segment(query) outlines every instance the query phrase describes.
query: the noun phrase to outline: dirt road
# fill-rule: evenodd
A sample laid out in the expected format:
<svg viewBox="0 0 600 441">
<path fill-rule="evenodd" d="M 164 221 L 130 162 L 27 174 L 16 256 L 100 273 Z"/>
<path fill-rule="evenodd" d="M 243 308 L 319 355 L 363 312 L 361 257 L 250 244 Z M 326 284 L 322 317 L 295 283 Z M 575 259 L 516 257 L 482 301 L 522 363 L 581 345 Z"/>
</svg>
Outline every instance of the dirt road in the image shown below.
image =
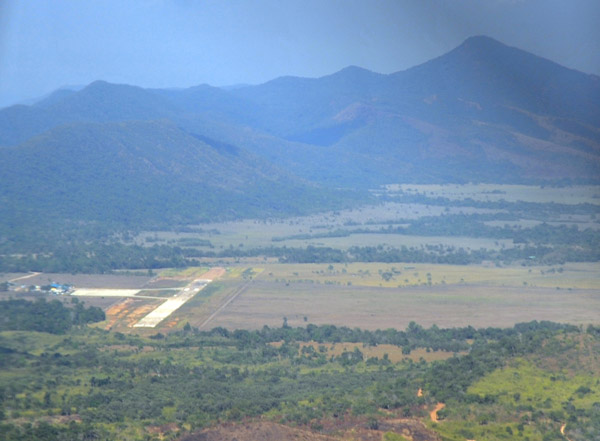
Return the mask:
<svg viewBox="0 0 600 441">
<path fill-rule="evenodd" d="M 570 438 L 567 437 L 565 433 L 566 425 L 566 423 L 561 426 L 560 431 L 561 435 L 568 441 L 571 441 Z"/>
<path fill-rule="evenodd" d="M 437 423 L 439 420 L 437 413 L 445 407 L 445 404 L 443 403 L 437 403 L 436 407 L 430 412 L 430 416 L 431 420 L 432 421 Z"/>
</svg>

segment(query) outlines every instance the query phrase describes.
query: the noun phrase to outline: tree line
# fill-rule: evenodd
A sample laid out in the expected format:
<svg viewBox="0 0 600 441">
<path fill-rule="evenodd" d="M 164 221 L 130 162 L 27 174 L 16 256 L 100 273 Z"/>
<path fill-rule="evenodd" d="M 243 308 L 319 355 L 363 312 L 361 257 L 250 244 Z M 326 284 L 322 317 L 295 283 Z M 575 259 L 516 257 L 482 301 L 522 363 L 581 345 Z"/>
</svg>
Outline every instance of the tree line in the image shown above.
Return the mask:
<svg viewBox="0 0 600 441">
<path fill-rule="evenodd" d="M 53 334 L 63 334 L 73 327 L 105 320 L 105 313 L 98 307 L 86 307 L 75 298 L 70 308 L 66 307 L 63 302 L 56 300 L 47 301 L 43 297 L 33 302 L 21 299 L 12 299 L 0 301 L 0 331 L 12 330 L 45 332 Z"/>
</svg>

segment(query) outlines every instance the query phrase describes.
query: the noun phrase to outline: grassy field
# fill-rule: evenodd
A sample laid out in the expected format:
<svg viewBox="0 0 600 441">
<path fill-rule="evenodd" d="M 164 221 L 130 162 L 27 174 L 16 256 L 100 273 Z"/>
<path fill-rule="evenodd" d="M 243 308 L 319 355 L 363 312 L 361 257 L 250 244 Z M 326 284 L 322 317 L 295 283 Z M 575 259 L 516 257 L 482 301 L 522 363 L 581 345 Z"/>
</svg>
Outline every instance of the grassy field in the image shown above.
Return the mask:
<svg viewBox="0 0 600 441">
<path fill-rule="evenodd" d="M 504 369 L 493 372 L 470 387 L 468 392 L 481 396 L 496 394 L 499 404 L 516 407 L 522 402 L 538 408 L 544 408 L 556 411 L 562 410 L 562 403 L 570 402 L 576 407 L 590 407 L 596 402 L 600 402 L 600 392 L 598 379 L 588 375 L 556 375 L 556 372 L 543 370 L 524 360 L 517 360 Z"/>
<path fill-rule="evenodd" d="M 291 326 L 304 326 L 309 323 L 326 324 L 373 329 L 389 327 L 403 329 L 412 321 L 427 326 L 434 324 L 444 327 L 463 326 L 507 326 L 530 320 L 548 320 L 578 324 L 599 323 L 600 299 L 600 272 L 596 263 L 568 263 L 564 265 L 529 267 L 518 266 L 502 267 L 491 265 L 456 265 L 361 263 L 335 264 L 286 264 L 261 262 L 261 266 L 229 266 L 223 277 L 205 288 L 158 326 L 150 330 L 134 329 L 145 334 L 179 329 L 187 323 L 205 329 L 217 327 L 256 329 L 264 326 L 282 326 L 284 316 Z M 133 332 L 132 325 L 159 305 L 161 301 L 207 269 L 207 267 L 163 271 L 153 278 L 137 276 L 105 276 L 37 275 L 34 280 L 56 280 L 66 283 L 88 283 L 94 287 L 114 288 L 125 287 L 141 289 L 143 295 L 156 296 L 157 300 L 142 298 L 94 297 L 79 297 L 83 302 L 105 308 L 108 320 L 96 326 L 126 332 Z"/>
<path fill-rule="evenodd" d="M 388 328 L 404 329 L 412 320 L 427 327 L 436 324 L 441 327 L 451 327 L 472 325 L 476 327 L 498 326 L 503 327 L 530 320 L 546 320 L 575 323 L 597 323 L 600 306 L 600 294 L 596 291 L 583 290 L 559 291 L 555 289 L 540 288 L 493 287 L 481 285 L 426 287 L 391 288 L 298 284 L 256 281 L 251 283 L 247 291 L 233 302 L 213 320 L 212 325 L 230 328 L 259 328 L 266 324 L 270 326 L 281 326 L 285 316 L 290 326 L 304 326 L 308 323 L 321 324 L 331 324 L 369 329 Z"/>
<path fill-rule="evenodd" d="M 568 204 L 590 203 L 600 205 L 600 189 L 596 186 L 572 186 L 562 187 L 498 184 L 446 184 L 442 185 L 430 184 L 398 184 L 386 186 L 387 191 L 392 192 L 401 191 L 408 194 L 421 194 L 432 198 L 441 197 L 457 200 L 469 198 L 481 201 L 497 201 L 504 200 L 510 202 L 515 202 L 519 201 L 544 203 L 549 202 Z"/>
<path fill-rule="evenodd" d="M 389 327 L 403 329 L 412 321 L 425 325 L 452 326 L 509 326 L 515 323 L 532 320 L 550 320 L 575 323 L 597 323 L 600 309 L 600 280 L 594 264 L 570 264 L 563 267 L 537 268 L 533 270 L 523 267 L 499 268 L 491 266 L 412 265 L 396 266 L 372 263 L 333 264 L 268 264 L 244 292 L 214 318 L 211 326 L 258 328 L 263 325 L 280 326 L 285 316 L 291 326 L 304 326 L 308 323 L 331 324 L 372 329 Z M 391 274 L 391 279 L 383 280 Z"/>
<path fill-rule="evenodd" d="M 447 207 L 414 203 L 402 203 L 391 202 L 387 203 L 315 215 L 282 219 L 252 220 L 245 220 L 197 225 L 198 232 L 188 232 L 154 231 L 142 233 L 138 238 L 138 243 L 148 245 L 159 243 L 179 244 L 181 240 L 204 239 L 210 241 L 215 250 L 231 247 L 242 247 L 249 248 L 282 244 L 272 239 L 301 234 L 317 234 L 340 228 L 351 228 L 360 225 L 367 225 L 372 229 L 377 229 L 400 218 L 405 219 L 417 219 L 424 216 L 439 216 L 445 214 L 454 214 L 493 213 L 499 210 L 495 210 L 467 207 Z M 197 248 L 210 249 L 206 246 L 198 246 Z"/>
<path fill-rule="evenodd" d="M 378 230 L 387 228 L 391 225 L 402 226 L 402 221 L 461 214 L 483 214 L 499 216 L 498 220 L 491 219 L 485 222 L 489 226 L 502 227 L 506 225 L 527 228 L 544 223 L 551 225 L 574 225 L 581 230 L 600 228 L 597 216 L 600 212 L 600 187 L 594 186 L 547 187 L 518 185 L 469 184 L 465 185 L 393 185 L 375 193 L 391 196 L 399 194 L 431 198 L 432 203 L 421 203 L 387 202 L 375 205 L 316 215 L 283 219 L 245 220 L 193 226 L 194 232 L 153 231 L 140 234 L 136 241 L 143 245 L 164 244 L 186 246 L 205 251 L 218 252 L 229 249 L 245 250 L 273 246 L 302 247 L 311 246 L 344 249 L 354 246 L 424 247 L 441 245 L 469 250 L 513 248 L 515 244 L 509 239 L 496 239 L 481 237 L 459 237 L 380 234 Z M 553 212 L 542 211 L 537 213 L 521 212 L 517 219 L 506 219 L 506 214 L 511 214 L 510 209 L 471 207 L 465 200 L 480 202 L 497 202 L 518 203 L 522 202 L 563 204 L 568 207 L 583 204 L 598 208 L 597 212 L 589 208 L 583 213 L 563 208 Z M 455 206 L 444 203 L 436 206 L 433 202 L 437 197 L 453 201 L 463 201 Z M 369 230 L 374 233 L 351 232 L 358 229 Z M 338 237 L 322 237 L 335 233 Z M 339 237 L 341 231 L 346 233 Z"/>
<path fill-rule="evenodd" d="M 244 292 L 215 317 L 210 326 L 258 328 L 264 325 L 281 326 L 284 316 L 291 326 L 304 326 L 308 323 L 337 325 L 373 329 L 389 327 L 403 329 L 412 321 L 428 326 L 434 324 L 445 327 L 460 326 L 508 326 L 530 320 L 548 320 L 580 324 L 597 322 L 600 309 L 600 277 L 595 264 L 569 264 L 559 267 L 538 267 L 533 269 L 519 266 L 504 268 L 489 266 L 429 265 L 392 265 L 373 263 L 334 264 L 266 264 Z"/>
<path fill-rule="evenodd" d="M 399 288 L 420 286 L 455 285 L 472 285 L 496 287 L 531 287 L 567 289 L 600 289 L 600 273 L 596 263 L 571 263 L 560 266 L 548 266 L 526 267 L 521 266 L 497 267 L 493 265 L 457 265 L 361 263 L 343 264 L 267 264 L 259 279 L 278 282 L 351 286 Z"/>
<path fill-rule="evenodd" d="M 590 409 L 600 401 L 600 348 L 597 342 L 585 335 L 567 338 L 565 347 L 557 354 L 550 348 L 546 349 L 547 355 L 539 354 L 526 358 L 513 359 L 507 366 L 490 373 L 468 387 L 468 393 L 480 397 L 482 404 L 460 405 L 453 403 L 446 407 L 443 421 L 435 425 L 436 430 L 449 440 L 480 439 L 583 439 L 582 437 L 575 438 L 569 433 L 574 425 L 567 417 L 567 409 Z M 527 422 L 540 418 L 542 414 L 546 415 L 545 429 L 549 432 L 544 437 Z M 596 433 L 584 439 L 599 439 Z M 558 437 L 562 427 L 566 436 Z M 520 420 L 521 424 L 514 422 Z"/>
<path fill-rule="evenodd" d="M 482 247 L 495 248 L 502 245 L 508 246 L 512 245 L 512 241 L 501 241 L 497 245 L 495 240 L 467 238 L 467 245 L 464 239 L 438 237 L 396 236 L 376 234 L 353 234 L 349 237 L 333 238 L 322 237 L 310 239 L 279 239 L 297 235 L 318 235 L 337 229 L 368 228 L 375 231 L 400 218 L 407 219 L 415 219 L 425 216 L 439 216 L 445 214 L 457 214 L 488 213 L 494 210 L 465 207 L 442 207 L 419 204 L 385 203 L 385 204 L 326 214 L 285 219 L 272 219 L 264 221 L 248 220 L 199 225 L 203 232 L 183 232 L 157 231 L 141 233 L 137 242 L 144 245 L 151 245 L 157 243 L 174 244 L 183 239 L 199 239 L 208 240 L 213 247 L 197 246 L 192 248 L 216 251 L 231 248 L 251 249 L 259 247 L 282 246 L 294 247 L 311 245 L 347 248 L 352 245 L 365 246 L 375 246 L 393 241 L 393 246 L 424 246 L 428 244 L 469 247 L 474 249 Z"/>
</svg>

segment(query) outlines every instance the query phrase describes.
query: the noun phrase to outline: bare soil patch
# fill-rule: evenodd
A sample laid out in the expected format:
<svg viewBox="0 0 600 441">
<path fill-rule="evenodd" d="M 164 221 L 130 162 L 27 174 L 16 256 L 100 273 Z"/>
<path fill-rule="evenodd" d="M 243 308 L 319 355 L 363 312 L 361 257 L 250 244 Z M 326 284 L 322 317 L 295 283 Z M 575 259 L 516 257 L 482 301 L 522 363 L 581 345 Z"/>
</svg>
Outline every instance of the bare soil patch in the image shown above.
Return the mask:
<svg viewBox="0 0 600 441">
<path fill-rule="evenodd" d="M 183 437 L 178 441 L 319 441 L 337 441 L 341 440 L 356 441 L 381 441 L 386 432 L 392 432 L 400 434 L 410 441 L 440 441 L 439 437 L 421 422 L 413 419 L 391 419 L 380 421 L 377 430 L 367 429 L 365 419 L 348 417 L 341 419 L 335 419 L 323 421 L 323 433 L 317 433 L 306 429 L 292 427 L 265 421 L 234 424 L 225 424 Z"/>
<path fill-rule="evenodd" d="M 421 421 L 410 419 L 396 419 L 392 420 L 385 420 L 379 423 L 379 430 L 383 432 L 392 432 L 397 433 L 412 441 L 438 441 L 440 440 L 439 436 L 426 427 Z"/>
<path fill-rule="evenodd" d="M 106 317 L 106 322 L 105 329 L 109 330 L 115 325 L 118 320 L 127 314 L 127 309 L 134 301 L 130 299 L 126 299 L 115 304 L 110 307 L 105 311 Z"/>
<path fill-rule="evenodd" d="M 309 431 L 268 422 L 251 422 L 253 423 L 231 424 L 227 424 L 219 426 L 215 428 L 207 429 L 195 434 L 185 436 L 179 441 L 230 441 L 234 440 L 241 441 L 329 441 L 339 440 L 337 438 L 315 433 Z"/>
<path fill-rule="evenodd" d="M 212 268 L 208 271 L 200 276 L 200 278 L 208 279 L 213 280 L 217 279 L 223 276 L 226 272 L 225 268 L 219 267 L 214 267 L 216 268 Z"/>
<path fill-rule="evenodd" d="M 381 441 L 384 437 L 385 433 L 390 432 L 401 435 L 409 441 L 440 441 L 439 436 L 425 425 L 421 420 L 409 418 L 400 418 L 392 412 L 387 418 L 377 418 L 377 429 L 370 428 L 370 423 L 368 418 L 363 416 L 358 417 L 347 413 L 343 418 L 330 418 L 321 421 L 323 427 L 322 431 L 339 439 L 357 441 Z"/>
<path fill-rule="evenodd" d="M 153 301 L 136 300 L 133 298 L 128 298 L 111 305 L 105 312 L 106 316 L 105 329 L 121 329 L 131 327 L 142 317 L 157 307 L 157 303 Z"/>
<path fill-rule="evenodd" d="M 179 426 L 174 423 L 165 424 L 160 426 L 152 426 L 146 427 L 146 431 L 153 435 L 157 435 L 161 440 L 168 434 L 175 432 L 179 430 Z"/>
</svg>

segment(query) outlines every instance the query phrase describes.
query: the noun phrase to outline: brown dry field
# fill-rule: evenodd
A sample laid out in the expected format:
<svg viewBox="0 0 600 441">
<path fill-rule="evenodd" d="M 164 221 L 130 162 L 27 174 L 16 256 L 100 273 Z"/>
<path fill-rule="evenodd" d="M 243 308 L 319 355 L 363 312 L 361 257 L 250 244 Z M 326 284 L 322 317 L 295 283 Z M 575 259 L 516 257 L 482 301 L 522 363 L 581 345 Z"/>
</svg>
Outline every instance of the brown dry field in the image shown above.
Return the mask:
<svg viewBox="0 0 600 441">
<path fill-rule="evenodd" d="M 405 329 L 412 320 L 423 326 L 458 327 L 470 325 L 477 327 L 497 326 L 508 327 L 520 322 L 535 320 L 546 320 L 576 324 L 600 323 L 600 291 L 579 289 L 565 290 L 534 287 L 505 287 L 478 285 L 457 285 L 392 288 L 290 284 L 254 280 L 247 289 L 213 319 L 210 327 L 257 329 L 265 325 L 273 327 L 281 326 L 285 316 L 290 326 L 304 326 L 308 323 L 356 327 L 372 330 L 390 328 Z"/>
</svg>

